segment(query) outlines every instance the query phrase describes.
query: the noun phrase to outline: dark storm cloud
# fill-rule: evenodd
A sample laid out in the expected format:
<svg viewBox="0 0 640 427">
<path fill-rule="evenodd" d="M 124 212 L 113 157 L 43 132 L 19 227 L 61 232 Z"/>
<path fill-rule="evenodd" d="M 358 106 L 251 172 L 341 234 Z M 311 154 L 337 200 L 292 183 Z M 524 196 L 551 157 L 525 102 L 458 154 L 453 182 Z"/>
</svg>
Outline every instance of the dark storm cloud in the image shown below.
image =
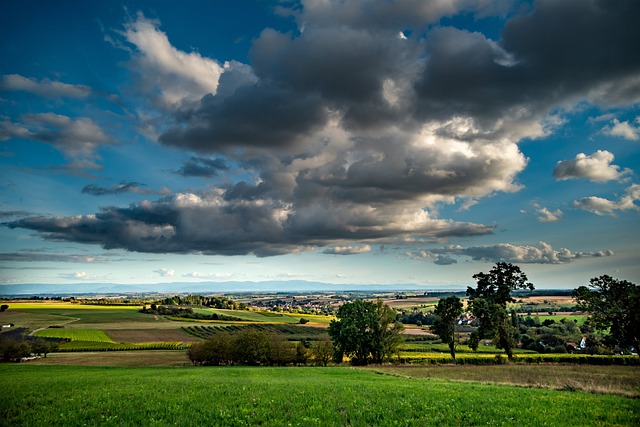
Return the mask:
<svg viewBox="0 0 640 427">
<path fill-rule="evenodd" d="M 191 158 L 183 162 L 182 168 L 174 172 L 185 177 L 217 177 L 220 171 L 225 171 L 229 169 L 227 162 L 221 158 L 214 159 L 194 156 L 191 157 Z"/>
<path fill-rule="evenodd" d="M 452 258 L 448 255 L 438 255 L 434 261 L 434 264 L 439 265 L 449 265 L 456 264 L 457 262 L 458 261 Z"/>
<path fill-rule="evenodd" d="M 319 93 L 329 109 L 342 111 L 344 123 L 360 126 L 368 126 L 379 125 L 380 120 L 387 121 L 393 117 L 392 112 L 387 108 L 382 95 L 383 83 L 386 78 L 396 76 L 409 66 L 415 56 L 415 52 L 395 34 L 376 34 L 344 27 L 338 28 L 320 28 L 312 27 L 296 38 L 271 30 L 265 30 L 254 43 L 250 57 L 254 71 L 260 79 L 274 82 L 278 85 L 290 88 L 296 93 Z"/>
<path fill-rule="evenodd" d="M 0 218 L 5 218 L 22 217 L 29 216 L 33 214 L 27 211 L 0 211 Z"/>
<path fill-rule="evenodd" d="M 275 201 L 267 202 L 263 199 L 254 201 L 240 200 L 226 201 L 218 191 L 207 195 L 179 194 L 152 202 L 142 202 L 126 208 L 107 207 L 94 215 L 66 217 L 41 216 L 24 218 L 4 224 L 11 228 L 24 228 L 37 231 L 40 236 L 48 240 L 98 244 L 107 249 L 121 248 L 133 251 L 157 253 L 194 253 L 236 255 L 251 253 L 262 257 L 307 250 L 340 242 L 344 238 L 381 242 L 407 238 L 435 241 L 445 240 L 451 236 L 471 236 L 491 233 L 493 228 L 477 224 L 431 219 L 424 211 L 420 216 L 412 212 L 403 214 L 386 207 L 374 210 L 348 206 L 328 206 L 297 210 Z"/>
<path fill-rule="evenodd" d="M 346 129 L 357 130 L 395 126 L 407 128 L 429 120 L 449 120 L 456 117 L 469 117 L 478 130 L 465 134 L 449 125 L 437 129 L 438 134 L 476 139 L 514 133 L 505 120 L 522 121 L 531 127 L 553 109 L 567 107 L 585 97 L 595 102 L 616 104 L 637 100 L 640 93 L 639 70 L 640 26 L 634 24 L 640 19 L 640 2 L 605 2 L 572 0 L 563 2 L 537 1 L 530 12 L 519 14 L 506 23 L 500 41 L 492 41 L 481 34 L 445 27 L 428 31 L 424 42 L 418 38 L 403 40 L 394 32 L 377 32 L 333 24 L 321 18 L 329 13 L 353 23 L 379 7 L 364 8 L 356 2 L 328 2 L 324 8 L 305 3 L 309 10 L 301 12 L 307 27 L 297 37 L 267 29 L 255 41 L 251 51 L 251 66 L 260 83 L 241 86 L 228 97 L 204 96 L 199 108 L 181 113 L 182 125 L 169 130 L 159 139 L 164 143 L 202 152 L 232 152 L 233 147 L 281 148 L 296 143 L 300 144 L 326 123 L 328 110 Z M 403 15 L 414 2 L 393 2 L 384 6 Z M 394 13 L 373 14 L 394 24 Z M 453 12 L 471 7 L 463 1 Z M 218 91 L 224 92 L 223 72 Z M 514 132 L 519 137 L 531 136 L 524 132 Z M 399 101 L 390 103 L 388 93 Z M 414 12 L 413 18 L 421 17 L 420 12 Z"/>
<path fill-rule="evenodd" d="M 640 83 L 637 78 L 640 67 L 640 57 L 636 54 L 640 48 L 640 3 L 633 1 L 615 1 L 611 2 L 574 0 L 560 2 L 544 0 L 535 3 L 531 12 L 519 15 L 507 21 L 498 44 L 477 33 L 470 33 L 451 28 L 436 29 L 427 38 L 427 51 L 429 55 L 422 77 L 416 84 L 421 114 L 425 117 L 440 117 L 447 114 L 466 114 L 488 122 L 485 127 L 490 128 L 496 120 L 513 108 L 520 108 L 526 115 L 546 114 L 552 107 L 567 107 L 582 97 L 603 104 L 618 104 L 636 101 L 640 94 Z"/>
<path fill-rule="evenodd" d="M 148 194 L 152 193 L 152 191 L 143 187 L 146 185 L 135 182 L 122 182 L 114 186 L 108 187 L 102 187 L 94 184 L 86 185 L 82 190 L 82 194 L 90 194 L 96 196 L 119 194 L 131 192 L 144 194 Z"/>
<path fill-rule="evenodd" d="M 240 87 L 230 97 L 221 99 L 208 94 L 202 98 L 200 108 L 190 114 L 182 112 L 181 116 L 186 119 L 184 126 L 172 128 L 159 137 L 161 143 L 202 153 L 219 152 L 233 154 L 235 148 L 244 147 L 252 147 L 264 149 L 283 148 L 295 143 L 303 135 L 322 125 L 326 120 L 326 111 L 316 94 L 299 94 L 267 84 Z"/>
<path fill-rule="evenodd" d="M 402 30 L 414 28 L 437 22 L 442 17 L 454 15 L 461 12 L 470 12 L 480 16 L 504 13 L 510 6 L 513 0 L 467 0 L 445 1 L 403 0 L 342 0 L 326 1 L 302 0 L 303 10 L 293 12 L 301 27 L 311 25 L 334 26 L 338 27 L 345 26 L 375 30 Z"/>
<path fill-rule="evenodd" d="M 623 87 L 631 91 L 624 94 L 614 89 L 611 94 L 595 101 L 608 101 L 615 104 L 637 100 L 640 93 L 640 83 L 636 80 L 640 66 L 640 57 L 637 53 L 640 46 L 640 3 L 634 0 L 608 1 L 595 0 L 585 1 L 580 0 L 560 1 L 545 0 L 536 2 L 532 13 L 515 17 L 506 23 L 502 36 L 502 44 L 507 51 L 512 52 L 523 70 L 530 72 L 532 89 L 551 99 L 560 96 L 593 90 L 600 84 L 609 84 L 619 88 Z M 634 78 L 633 86 L 627 86 L 626 78 Z"/>
</svg>

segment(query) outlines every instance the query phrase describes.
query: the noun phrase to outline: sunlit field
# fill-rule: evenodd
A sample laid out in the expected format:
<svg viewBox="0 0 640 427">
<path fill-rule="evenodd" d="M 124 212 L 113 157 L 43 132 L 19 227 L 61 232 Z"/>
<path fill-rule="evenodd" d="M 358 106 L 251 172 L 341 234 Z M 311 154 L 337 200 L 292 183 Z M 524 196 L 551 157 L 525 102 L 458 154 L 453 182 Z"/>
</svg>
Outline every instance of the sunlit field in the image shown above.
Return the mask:
<svg viewBox="0 0 640 427">
<path fill-rule="evenodd" d="M 566 425 L 569 417 L 571 425 L 606 425 L 631 426 L 640 423 L 640 410 L 637 400 L 619 396 L 492 385 L 453 382 L 436 379 L 406 378 L 347 368 L 195 368 L 114 368 L 63 366 L 35 366 L 34 365 L 0 366 L 0 374 L 5 382 L 13 386 L 3 388 L 0 418 L 9 425 L 33 426 L 54 425 L 258 425 L 271 426 L 294 425 L 347 425 L 358 426 L 391 425 L 409 426 L 418 425 L 460 426 L 481 425 Z"/>
</svg>

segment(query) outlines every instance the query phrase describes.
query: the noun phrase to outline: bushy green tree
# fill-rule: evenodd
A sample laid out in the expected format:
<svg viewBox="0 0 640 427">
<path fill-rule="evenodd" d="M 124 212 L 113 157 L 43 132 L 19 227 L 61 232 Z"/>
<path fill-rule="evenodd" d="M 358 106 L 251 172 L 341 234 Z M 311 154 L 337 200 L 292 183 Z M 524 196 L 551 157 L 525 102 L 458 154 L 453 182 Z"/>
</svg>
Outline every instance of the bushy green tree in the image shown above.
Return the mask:
<svg viewBox="0 0 640 427">
<path fill-rule="evenodd" d="M 608 330 L 605 342 L 611 346 L 618 346 L 622 348 L 633 347 L 640 356 L 640 286 L 624 280 L 618 280 L 606 275 L 590 279 L 590 287 L 582 286 L 574 290 L 573 295 L 576 299 L 579 309 L 590 312 L 590 320 L 597 329 Z"/>
<path fill-rule="evenodd" d="M 441 340 L 449 346 L 451 356 L 455 360 L 456 356 L 455 352 L 457 340 L 455 334 L 455 326 L 458 319 L 463 314 L 463 303 L 457 296 L 450 296 L 439 300 L 434 313 L 437 316 L 435 321 L 431 327 L 432 332 L 439 336 Z"/>
<path fill-rule="evenodd" d="M 528 289 L 533 290 L 534 286 L 529 282 L 525 273 L 521 271 L 519 267 L 510 263 L 499 262 L 487 273 L 481 272 L 472 276 L 477 282 L 477 288 L 467 287 L 467 293 L 470 310 L 476 318 L 479 324 L 477 334 L 471 342 L 476 344 L 475 350 L 480 339 L 485 338 L 495 339 L 497 348 L 503 348 L 509 359 L 513 359 L 513 350 L 516 346 L 518 333 L 515 312 L 508 311 L 507 303 L 516 301 L 511 297 L 511 292 L 520 289 Z"/>
<path fill-rule="evenodd" d="M 43 355 L 46 359 L 47 354 L 57 349 L 57 344 L 54 343 L 41 338 L 39 338 L 29 343 L 31 344 L 31 352 L 39 356 Z"/>
<path fill-rule="evenodd" d="M 333 341 L 337 362 L 341 361 L 343 354 L 350 357 L 353 365 L 365 365 L 371 362 L 380 363 L 388 356 L 394 353 L 402 340 L 400 333 L 403 329 L 402 325 L 395 321 L 395 312 L 380 301 L 376 303 L 360 300 L 344 304 L 338 309 L 337 320 L 332 321 L 329 327 L 329 334 Z"/>
<path fill-rule="evenodd" d="M 265 333 L 249 329 L 244 329 L 236 335 L 234 340 L 233 357 L 234 361 L 242 365 L 264 365 L 269 363 L 270 355 L 270 349 L 269 336 Z"/>
<path fill-rule="evenodd" d="M 337 315 L 337 320 L 333 320 L 330 324 L 329 329 L 329 334 L 332 339 L 338 354 L 351 357 L 352 363 L 356 365 L 365 365 L 369 363 L 372 354 L 375 350 L 376 336 L 380 335 L 380 326 L 377 315 L 376 306 L 373 302 L 359 300 L 349 303 L 343 304 L 339 309 Z"/>
<path fill-rule="evenodd" d="M 313 342 L 310 349 L 311 356 L 314 362 L 318 365 L 327 366 L 328 362 L 332 359 L 334 350 L 330 339 L 324 339 L 317 341 Z"/>
</svg>

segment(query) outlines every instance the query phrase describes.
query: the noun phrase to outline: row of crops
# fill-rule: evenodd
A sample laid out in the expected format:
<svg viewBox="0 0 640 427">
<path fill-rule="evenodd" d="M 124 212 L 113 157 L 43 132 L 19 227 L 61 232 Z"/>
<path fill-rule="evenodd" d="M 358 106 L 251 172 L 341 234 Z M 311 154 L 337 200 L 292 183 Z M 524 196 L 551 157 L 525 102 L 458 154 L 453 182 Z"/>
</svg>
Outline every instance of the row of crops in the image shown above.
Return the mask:
<svg viewBox="0 0 640 427">
<path fill-rule="evenodd" d="M 47 329 L 40 330 L 34 333 L 35 336 L 45 338 L 54 338 L 65 339 L 73 341 L 98 342 L 105 343 L 113 343 L 113 341 L 103 330 L 97 329 L 73 329 L 49 328 Z"/>
<path fill-rule="evenodd" d="M 189 334 L 199 338 L 206 339 L 215 334 L 221 332 L 225 332 L 234 334 L 247 329 L 255 331 L 278 334 L 285 336 L 289 341 L 298 341 L 304 339 L 313 340 L 317 340 L 327 336 L 327 329 L 300 326 L 289 324 L 250 324 L 232 325 L 191 326 L 181 328 Z"/>
<path fill-rule="evenodd" d="M 184 350 L 189 347 L 191 343 L 175 342 L 157 342 L 135 343 L 115 343 L 84 341 L 72 341 L 72 342 L 61 344 L 57 350 L 59 352 L 80 352 L 103 351 L 125 351 L 148 350 Z"/>
<path fill-rule="evenodd" d="M 138 343 L 118 343 L 113 341 L 103 330 L 95 329 L 77 329 L 71 330 L 56 328 L 50 328 L 37 331 L 34 335 L 41 338 L 67 340 L 67 342 L 61 342 L 57 344 L 57 352 L 64 352 L 103 351 L 121 351 L 144 350 L 183 350 L 189 347 L 191 343 L 185 343 L 177 341 L 148 342 Z"/>
</svg>

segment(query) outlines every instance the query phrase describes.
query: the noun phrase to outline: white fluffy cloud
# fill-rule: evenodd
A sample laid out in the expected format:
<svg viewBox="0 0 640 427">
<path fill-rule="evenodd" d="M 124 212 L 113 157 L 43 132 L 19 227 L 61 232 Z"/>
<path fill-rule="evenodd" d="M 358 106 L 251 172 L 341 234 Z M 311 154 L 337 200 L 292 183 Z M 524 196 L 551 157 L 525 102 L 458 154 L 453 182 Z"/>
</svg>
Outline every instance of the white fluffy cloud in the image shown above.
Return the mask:
<svg viewBox="0 0 640 427">
<path fill-rule="evenodd" d="M 634 184 L 626 188 L 625 195 L 616 201 L 593 196 L 574 201 L 573 205 L 577 208 L 588 211 L 600 216 L 616 216 L 618 211 L 640 210 L 640 206 L 636 202 L 640 201 L 640 185 Z"/>
<path fill-rule="evenodd" d="M 160 269 L 154 270 L 154 273 L 157 273 L 159 276 L 164 277 L 171 277 L 175 276 L 176 272 L 174 269 L 162 268 L 158 268 Z"/>
<path fill-rule="evenodd" d="M 563 216 L 563 212 L 559 209 L 555 210 L 556 211 L 551 211 L 545 207 L 542 207 L 536 204 L 534 207 L 538 216 L 538 221 L 543 222 L 555 222 L 560 221 L 561 217 Z"/>
<path fill-rule="evenodd" d="M 172 46 L 166 34 L 159 30 L 159 22 L 144 17 L 143 13 L 138 13 L 137 17 L 126 23 L 125 28 L 121 33 L 128 43 L 136 47 L 131 53 L 131 68 L 138 76 L 137 82 L 141 91 L 153 96 L 158 105 L 172 110 L 180 107 L 183 103 L 199 101 L 201 97 L 209 93 L 216 93 L 220 76 L 224 68 L 215 60 L 204 57 L 197 52 L 184 52 Z"/>
<path fill-rule="evenodd" d="M 613 136 L 621 137 L 622 138 L 635 141 L 640 140 L 640 117 L 636 117 L 636 118 L 632 124 L 628 121 L 619 121 L 618 119 L 614 119 L 612 125 L 603 129 L 603 133 Z"/>
<path fill-rule="evenodd" d="M 585 153 L 578 153 L 575 159 L 571 160 L 559 161 L 553 173 L 554 177 L 561 180 L 576 178 L 585 178 L 595 182 L 605 182 L 613 180 L 621 181 L 625 181 L 625 176 L 632 174 L 632 170 L 625 168 L 621 170 L 620 166 L 610 164 L 614 159 L 614 155 L 608 151 L 604 150 L 599 150 L 588 157 Z"/>
</svg>

